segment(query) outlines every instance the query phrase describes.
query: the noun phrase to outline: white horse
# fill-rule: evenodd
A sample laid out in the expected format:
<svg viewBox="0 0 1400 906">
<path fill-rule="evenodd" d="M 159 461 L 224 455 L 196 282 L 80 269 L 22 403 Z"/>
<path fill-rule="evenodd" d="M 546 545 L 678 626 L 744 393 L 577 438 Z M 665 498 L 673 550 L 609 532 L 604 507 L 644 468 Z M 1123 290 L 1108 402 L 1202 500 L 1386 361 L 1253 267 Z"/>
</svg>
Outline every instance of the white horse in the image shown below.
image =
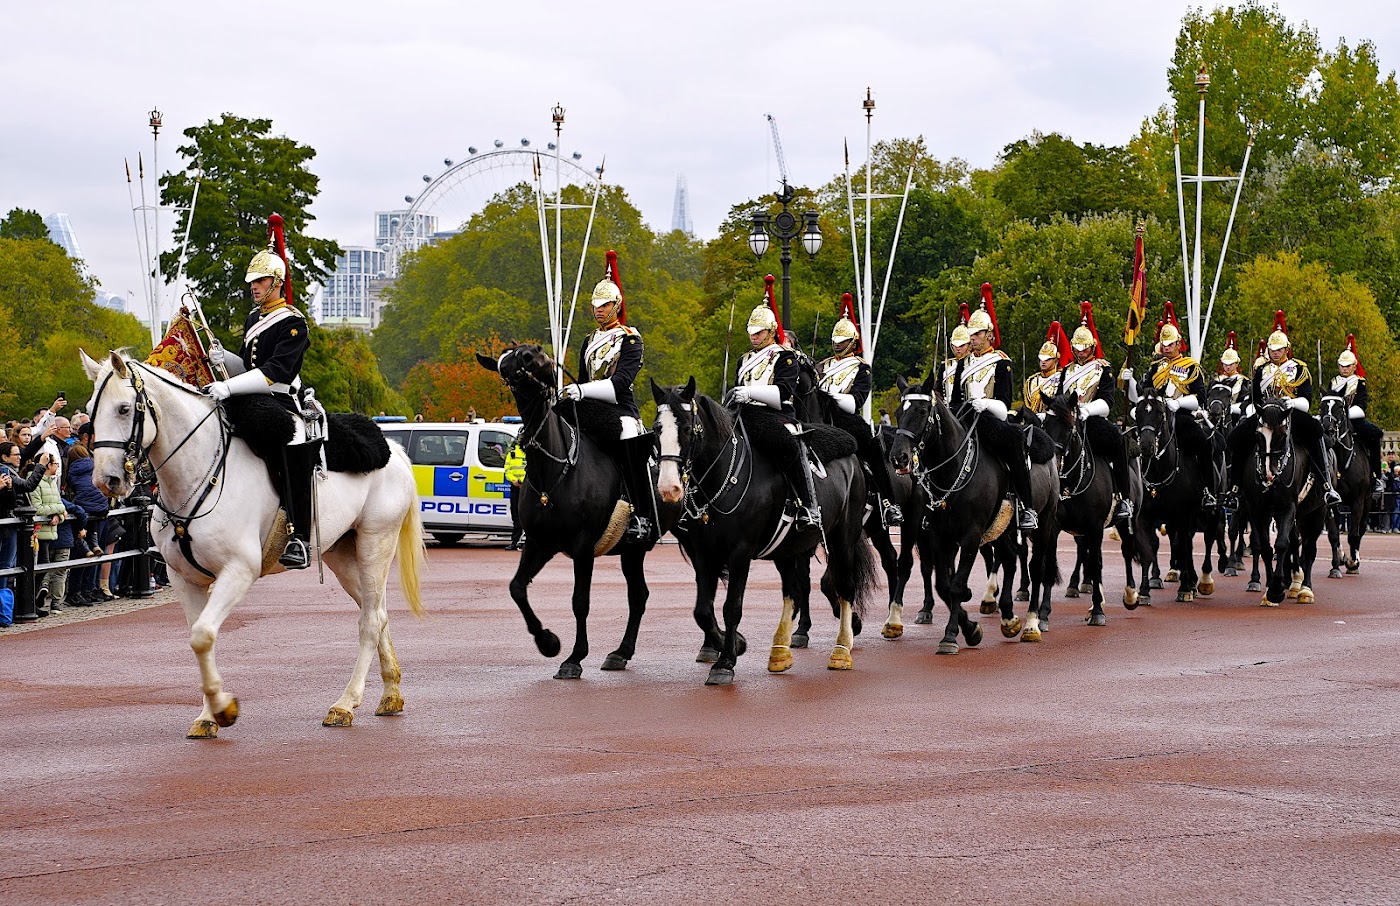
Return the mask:
<svg viewBox="0 0 1400 906">
<path fill-rule="evenodd" d="M 189 738 L 211 738 L 238 718 L 238 699 L 225 691 L 214 661 L 214 645 L 223 622 L 259 576 L 280 570 L 273 552 L 270 568 L 265 568 L 264 548 L 280 507 L 264 462 L 241 440 L 231 437 L 212 399 L 168 373 L 114 353 L 102 364 L 83 353 L 82 362 L 96 389 L 87 407 L 93 422 L 94 483 L 113 499 L 130 494 L 135 473 L 148 461 L 159 481 L 161 513 L 153 519 L 152 530 L 184 609 L 201 675 L 204 707 L 188 733 Z M 318 488 L 320 537 L 327 546 L 322 557 L 360 608 L 359 655 L 349 683 L 324 720 L 324 726 L 348 727 L 364 695 L 367 674 L 377 648 L 384 691 L 375 714 L 390 715 L 402 712 L 401 675 L 387 626 L 386 587 L 392 559 L 398 554 L 400 581 L 412 612 L 422 615 L 419 580 L 424 551 L 415 484 L 409 460 L 400 447 L 392 444 L 388 465 L 368 474 L 328 472 Z"/>
</svg>

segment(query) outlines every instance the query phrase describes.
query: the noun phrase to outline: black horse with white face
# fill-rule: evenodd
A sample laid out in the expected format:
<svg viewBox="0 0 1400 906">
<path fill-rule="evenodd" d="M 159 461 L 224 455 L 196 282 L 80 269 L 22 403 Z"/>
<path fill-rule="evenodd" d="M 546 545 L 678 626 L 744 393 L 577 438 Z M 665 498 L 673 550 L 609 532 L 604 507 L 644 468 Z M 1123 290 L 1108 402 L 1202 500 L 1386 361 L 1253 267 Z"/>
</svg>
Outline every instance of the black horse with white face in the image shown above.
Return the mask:
<svg viewBox="0 0 1400 906">
<path fill-rule="evenodd" d="M 508 347 L 497 360 L 477 354 L 481 366 L 499 374 L 513 394 L 523 422 L 518 437 L 526 455 L 526 477 L 521 486 L 520 520 L 527 540 L 509 590 L 542 654 L 550 658 L 560 653 L 559 637 L 542 625 L 529 603 L 527 589 L 532 580 L 555 555 L 562 553 L 574 561 L 573 611 L 577 626 L 574 648 L 560 665 L 555 678 L 572 679 L 581 677 L 581 663 L 589 652 L 587 629 L 594 558 L 607 553 L 619 554 L 627 586 L 629 616 L 622 643 L 604 659 L 601 670 L 623 670 L 634 654 L 638 631 L 648 596 L 642 563 L 655 541 L 641 542 L 623 536 L 626 518 L 618 509 L 624 478 L 614 459 L 584 427 L 590 417 L 606 419 L 612 407 L 592 401 L 560 402 L 555 363 L 537 344 Z M 674 524 L 679 508 L 656 504 L 663 534 Z"/>
<path fill-rule="evenodd" d="M 662 387 L 653 382 L 660 450 L 659 491 L 666 504 L 684 507 L 684 516 L 674 530 L 694 568 L 697 586 L 695 616 L 706 637 L 699 661 L 708 659 L 707 650 L 719 650 L 705 684 L 727 685 L 733 682 L 736 664 L 745 647 L 739 630 L 749 572 L 755 559 L 772 559 L 782 579 L 782 614 L 769 656 L 769 672 L 784 672 L 793 665 L 791 646 L 795 612 L 810 595 L 810 561 L 817 546 L 824 543 L 828 566 L 820 584 L 841 624 L 827 667 L 831 669 L 852 669 L 851 649 L 862 612 L 877 580 L 874 559 L 862 533 L 866 504 L 865 479 L 850 439 L 830 428 L 808 425 L 807 444 L 822 462 L 813 466 L 817 501 L 821 515 L 821 531 L 795 531 L 787 507 L 790 487 L 782 469 L 750 441 L 748 420 L 697 391 L 693 377 L 684 387 Z M 727 578 L 723 633 L 715 620 L 714 602 L 720 578 Z"/>
</svg>

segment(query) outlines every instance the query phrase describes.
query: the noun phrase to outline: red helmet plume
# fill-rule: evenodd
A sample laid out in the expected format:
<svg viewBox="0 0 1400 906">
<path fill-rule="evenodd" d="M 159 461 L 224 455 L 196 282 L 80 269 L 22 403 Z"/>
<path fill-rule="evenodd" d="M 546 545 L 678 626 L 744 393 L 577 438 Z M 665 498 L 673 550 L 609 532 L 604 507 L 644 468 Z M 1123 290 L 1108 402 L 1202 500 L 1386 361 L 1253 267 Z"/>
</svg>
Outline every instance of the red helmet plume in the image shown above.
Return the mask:
<svg viewBox="0 0 1400 906">
<path fill-rule="evenodd" d="M 786 346 L 786 336 L 777 305 L 774 289 L 775 277 L 771 274 L 764 276 L 766 298 L 769 307 L 772 312 L 777 323 L 776 340 L 779 345 Z"/>
<path fill-rule="evenodd" d="M 1081 313 L 1080 326 L 1088 330 L 1093 337 L 1094 345 L 1094 359 L 1102 359 L 1104 355 L 1102 344 L 1094 320 L 1092 309 L 1092 303 L 1088 301 L 1081 301 L 1080 305 Z"/>
<path fill-rule="evenodd" d="M 1276 311 L 1275 316 L 1273 329 L 1287 334 L 1288 330 L 1286 324 L 1286 319 L 1284 311 L 1280 309 Z"/>
<path fill-rule="evenodd" d="M 285 276 L 283 286 L 283 298 L 290 307 L 293 303 L 292 274 L 289 262 L 287 258 L 284 233 L 284 221 L 280 214 L 274 213 L 269 216 L 268 227 L 269 238 L 273 244 L 274 250 L 282 261 L 285 269 Z"/>
<path fill-rule="evenodd" d="M 626 324 L 625 296 L 621 285 L 618 267 L 618 253 L 614 250 L 607 250 L 606 255 L 606 276 L 618 287 L 619 298 L 618 321 L 622 324 Z"/>
<path fill-rule="evenodd" d="M 841 296 L 842 316 L 851 320 L 853 324 L 857 322 L 854 306 L 853 295 L 847 291 Z"/>
<path fill-rule="evenodd" d="M 992 285 L 988 282 L 984 282 L 981 286 L 981 292 L 983 303 L 992 324 L 992 348 L 999 348 L 1001 339 L 994 306 Z"/>
<path fill-rule="evenodd" d="M 1347 348 L 1356 359 L 1356 375 L 1363 378 L 1366 376 L 1365 368 L 1361 365 L 1357 351 L 1356 342 L 1354 334 L 1348 334 L 1346 342 Z"/>
<path fill-rule="evenodd" d="M 958 323 L 963 326 L 967 326 L 970 319 L 970 310 L 969 305 L 965 302 L 959 303 L 959 318 Z"/>
<path fill-rule="evenodd" d="M 1057 348 L 1059 366 L 1063 368 L 1073 360 L 1073 352 L 1070 339 L 1060 322 L 1057 320 L 1052 322 L 1047 332 L 1046 340 Z"/>
<path fill-rule="evenodd" d="M 1180 331 L 1180 324 L 1172 302 L 1169 300 L 1164 302 L 1164 318 L 1163 323 L 1169 323 Z"/>
</svg>

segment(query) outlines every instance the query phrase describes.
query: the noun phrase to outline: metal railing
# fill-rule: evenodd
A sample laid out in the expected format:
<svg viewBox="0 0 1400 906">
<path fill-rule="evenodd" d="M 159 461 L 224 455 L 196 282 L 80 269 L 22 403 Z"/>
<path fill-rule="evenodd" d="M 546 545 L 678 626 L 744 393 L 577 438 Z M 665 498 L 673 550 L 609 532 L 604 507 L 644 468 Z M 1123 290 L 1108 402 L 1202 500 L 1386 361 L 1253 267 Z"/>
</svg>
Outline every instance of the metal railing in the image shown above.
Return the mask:
<svg viewBox="0 0 1400 906">
<path fill-rule="evenodd" d="M 158 554 L 152 543 L 150 532 L 152 505 L 113 508 L 107 512 L 106 519 L 134 516 L 133 527 L 127 550 L 78 559 L 37 563 L 37 533 L 43 522 L 31 506 L 15 506 L 13 518 L 0 519 L 0 529 L 18 528 L 16 567 L 0 570 L 0 578 L 16 577 L 13 622 L 32 622 L 40 618 L 34 602 L 42 574 L 62 569 L 78 569 L 128 559 L 132 561 L 131 598 L 145 598 L 155 594 L 151 584 L 151 557 Z"/>
</svg>

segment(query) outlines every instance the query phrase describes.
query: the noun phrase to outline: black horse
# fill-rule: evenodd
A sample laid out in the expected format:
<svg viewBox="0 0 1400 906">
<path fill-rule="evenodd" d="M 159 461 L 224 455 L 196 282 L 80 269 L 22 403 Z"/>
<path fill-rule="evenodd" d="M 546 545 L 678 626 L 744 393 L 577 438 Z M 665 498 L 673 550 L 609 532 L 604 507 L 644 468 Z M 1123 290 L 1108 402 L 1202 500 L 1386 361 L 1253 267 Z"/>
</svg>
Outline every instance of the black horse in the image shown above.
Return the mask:
<svg viewBox="0 0 1400 906">
<path fill-rule="evenodd" d="M 558 636 L 544 627 L 530 606 L 527 591 L 530 582 L 557 553 L 573 559 L 574 577 L 572 608 L 576 623 L 575 645 L 554 676 L 570 680 L 582 676 L 581 663 L 588 653 L 587 622 L 595 557 L 608 553 L 620 554 L 621 568 L 626 580 L 629 614 L 622 643 L 602 661 L 602 670 L 624 670 L 635 652 L 636 638 L 649 594 L 643 571 L 644 558 L 655 542 L 643 544 L 627 538 L 618 543 L 627 518 L 618 509 L 624 477 L 599 441 L 581 427 L 591 419 L 617 419 L 611 406 L 590 401 L 558 402 L 555 362 L 536 344 L 509 347 L 495 360 L 477 353 L 478 363 L 501 376 L 514 395 L 522 421 L 519 438 L 526 452 L 526 476 L 521 488 L 520 518 L 527 540 L 509 589 L 541 654 L 552 658 L 562 649 Z M 679 508 L 656 503 L 663 534 L 679 516 Z"/>
<path fill-rule="evenodd" d="M 1224 524 L 1217 543 L 1218 557 L 1222 574 L 1228 577 L 1234 577 L 1242 567 L 1248 518 L 1242 507 L 1243 501 L 1235 501 L 1233 507 L 1227 508 L 1224 514 Z M 1226 440 L 1229 434 L 1239 422 L 1240 416 L 1232 412 L 1233 398 L 1232 387 L 1227 383 L 1217 382 L 1208 387 L 1205 404 L 1206 411 L 1212 425 L 1211 438 L 1213 444 L 1224 448 L 1227 458 L 1230 449 Z M 1230 465 L 1227 460 L 1226 469 L 1229 475 Z M 1258 564 L 1256 559 L 1255 570 L 1257 575 Z"/>
<path fill-rule="evenodd" d="M 786 507 L 790 490 L 782 471 L 750 443 L 746 419 L 699 393 L 692 378 L 684 387 L 651 386 L 658 407 L 655 428 L 660 437 L 661 465 L 657 487 L 664 501 L 684 507 L 684 518 L 673 530 L 695 570 L 697 589 L 695 617 L 705 634 L 705 647 L 720 649 L 705 684 L 727 685 L 733 682 L 737 659 L 743 652 L 740 625 L 748 576 L 754 559 L 772 559 L 782 579 L 783 609 L 767 665 L 770 672 L 784 672 L 792 666 L 791 640 L 795 610 L 810 597 L 810 561 L 818 543 L 826 547 L 827 569 L 820 583 L 840 621 L 835 647 L 828 661 L 829 669 L 852 669 L 851 649 L 859 619 L 877 580 L 874 559 L 862 536 L 866 502 L 865 477 L 849 437 L 826 426 L 808 426 L 810 447 L 836 452 L 814 467 L 822 531 L 795 531 Z M 714 601 L 720 578 L 727 578 L 723 634 L 715 621 Z"/>
<path fill-rule="evenodd" d="M 1290 410 L 1278 400 L 1257 405 L 1258 432 L 1241 473 L 1242 492 L 1247 501 L 1251 522 L 1253 545 L 1264 561 L 1266 584 L 1261 606 L 1278 607 L 1285 597 L 1284 577 L 1293 575 L 1298 603 L 1311 603 L 1315 598 L 1312 588 L 1311 573 L 1327 509 L 1323 501 L 1323 489 L 1313 480 L 1307 444 L 1295 442 Z M 1272 522 L 1277 530 L 1272 545 L 1268 544 Z"/>
<path fill-rule="evenodd" d="M 1332 566 L 1328 577 L 1341 578 L 1343 566 L 1348 574 L 1359 573 L 1359 550 L 1367 528 L 1372 502 L 1374 479 L 1370 462 L 1365 450 L 1359 447 L 1345 399 L 1335 394 L 1322 397 L 1319 421 L 1323 431 L 1324 443 L 1334 459 L 1334 476 L 1336 489 L 1350 510 L 1350 520 L 1348 532 L 1348 554 L 1344 557 L 1341 550 L 1339 528 L 1334 514 L 1329 511 L 1326 523 L 1329 541 L 1332 549 Z"/>
<path fill-rule="evenodd" d="M 972 428 L 965 427 L 952 412 L 938 391 L 936 374 L 931 372 L 922 384 L 909 384 L 901 377 L 897 382 L 902 395 L 895 441 L 890 454 L 891 463 L 902 473 L 913 472 L 927 497 L 926 517 L 913 527 L 920 532 L 920 554 L 932 556 L 935 590 L 950 611 L 938 654 L 957 654 L 959 632 L 970 647 L 980 644 L 984 632 L 963 606 L 973 595 L 967 583 L 980 548 L 1012 532 L 998 548 L 1000 561 L 1014 571 L 1015 545 L 1012 507 L 1006 500 L 1010 480 L 998 458 L 983 453 L 983 439 L 975 420 Z M 1058 532 L 1053 514 L 1059 487 L 1054 486 L 1052 469 L 1032 470 L 1033 501 L 1023 502 L 1037 509 L 1041 526 L 1036 539 L 1048 555 L 1031 559 L 1042 569 L 1032 580 L 1053 585 L 1057 568 L 1054 562 L 1053 535 Z M 1012 576 L 1008 575 L 1000 602 L 1002 635 L 1017 638 L 1026 624 L 1012 612 L 1011 592 Z M 998 422 L 990 430 L 1018 431 L 1013 425 Z M 1038 609 L 1027 613 L 1039 619 Z"/>
<path fill-rule="evenodd" d="M 1154 392 L 1150 382 L 1144 381 L 1138 385 L 1142 395 L 1133 409 L 1141 450 L 1140 456 L 1144 490 L 1143 506 L 1137 520 L 1146 527 L 1165 526 L 1171 549 L 1171 565 L 1179 572 L 1177 602 L 1192 602 L 1197 593 L 1207 597 L 1214 592 L 1213 550 L 1220 524 L 1218 515 L 1201 507 L 1202 489 L 1206 487 L 1208 478 L 1200 474 L 1195 459 L 1180 448 L 1177 418 L 1189 416 L 1170 409 L 1165 398 Z M 1196 571 L 1193 548 L 1195 533 L 1205 531 L 1205 549 L 1200 575 Z M 1139 588 L 1139 597 L 1149 594 L 1149 578 L 1145 570 Z"/>
</svg>

